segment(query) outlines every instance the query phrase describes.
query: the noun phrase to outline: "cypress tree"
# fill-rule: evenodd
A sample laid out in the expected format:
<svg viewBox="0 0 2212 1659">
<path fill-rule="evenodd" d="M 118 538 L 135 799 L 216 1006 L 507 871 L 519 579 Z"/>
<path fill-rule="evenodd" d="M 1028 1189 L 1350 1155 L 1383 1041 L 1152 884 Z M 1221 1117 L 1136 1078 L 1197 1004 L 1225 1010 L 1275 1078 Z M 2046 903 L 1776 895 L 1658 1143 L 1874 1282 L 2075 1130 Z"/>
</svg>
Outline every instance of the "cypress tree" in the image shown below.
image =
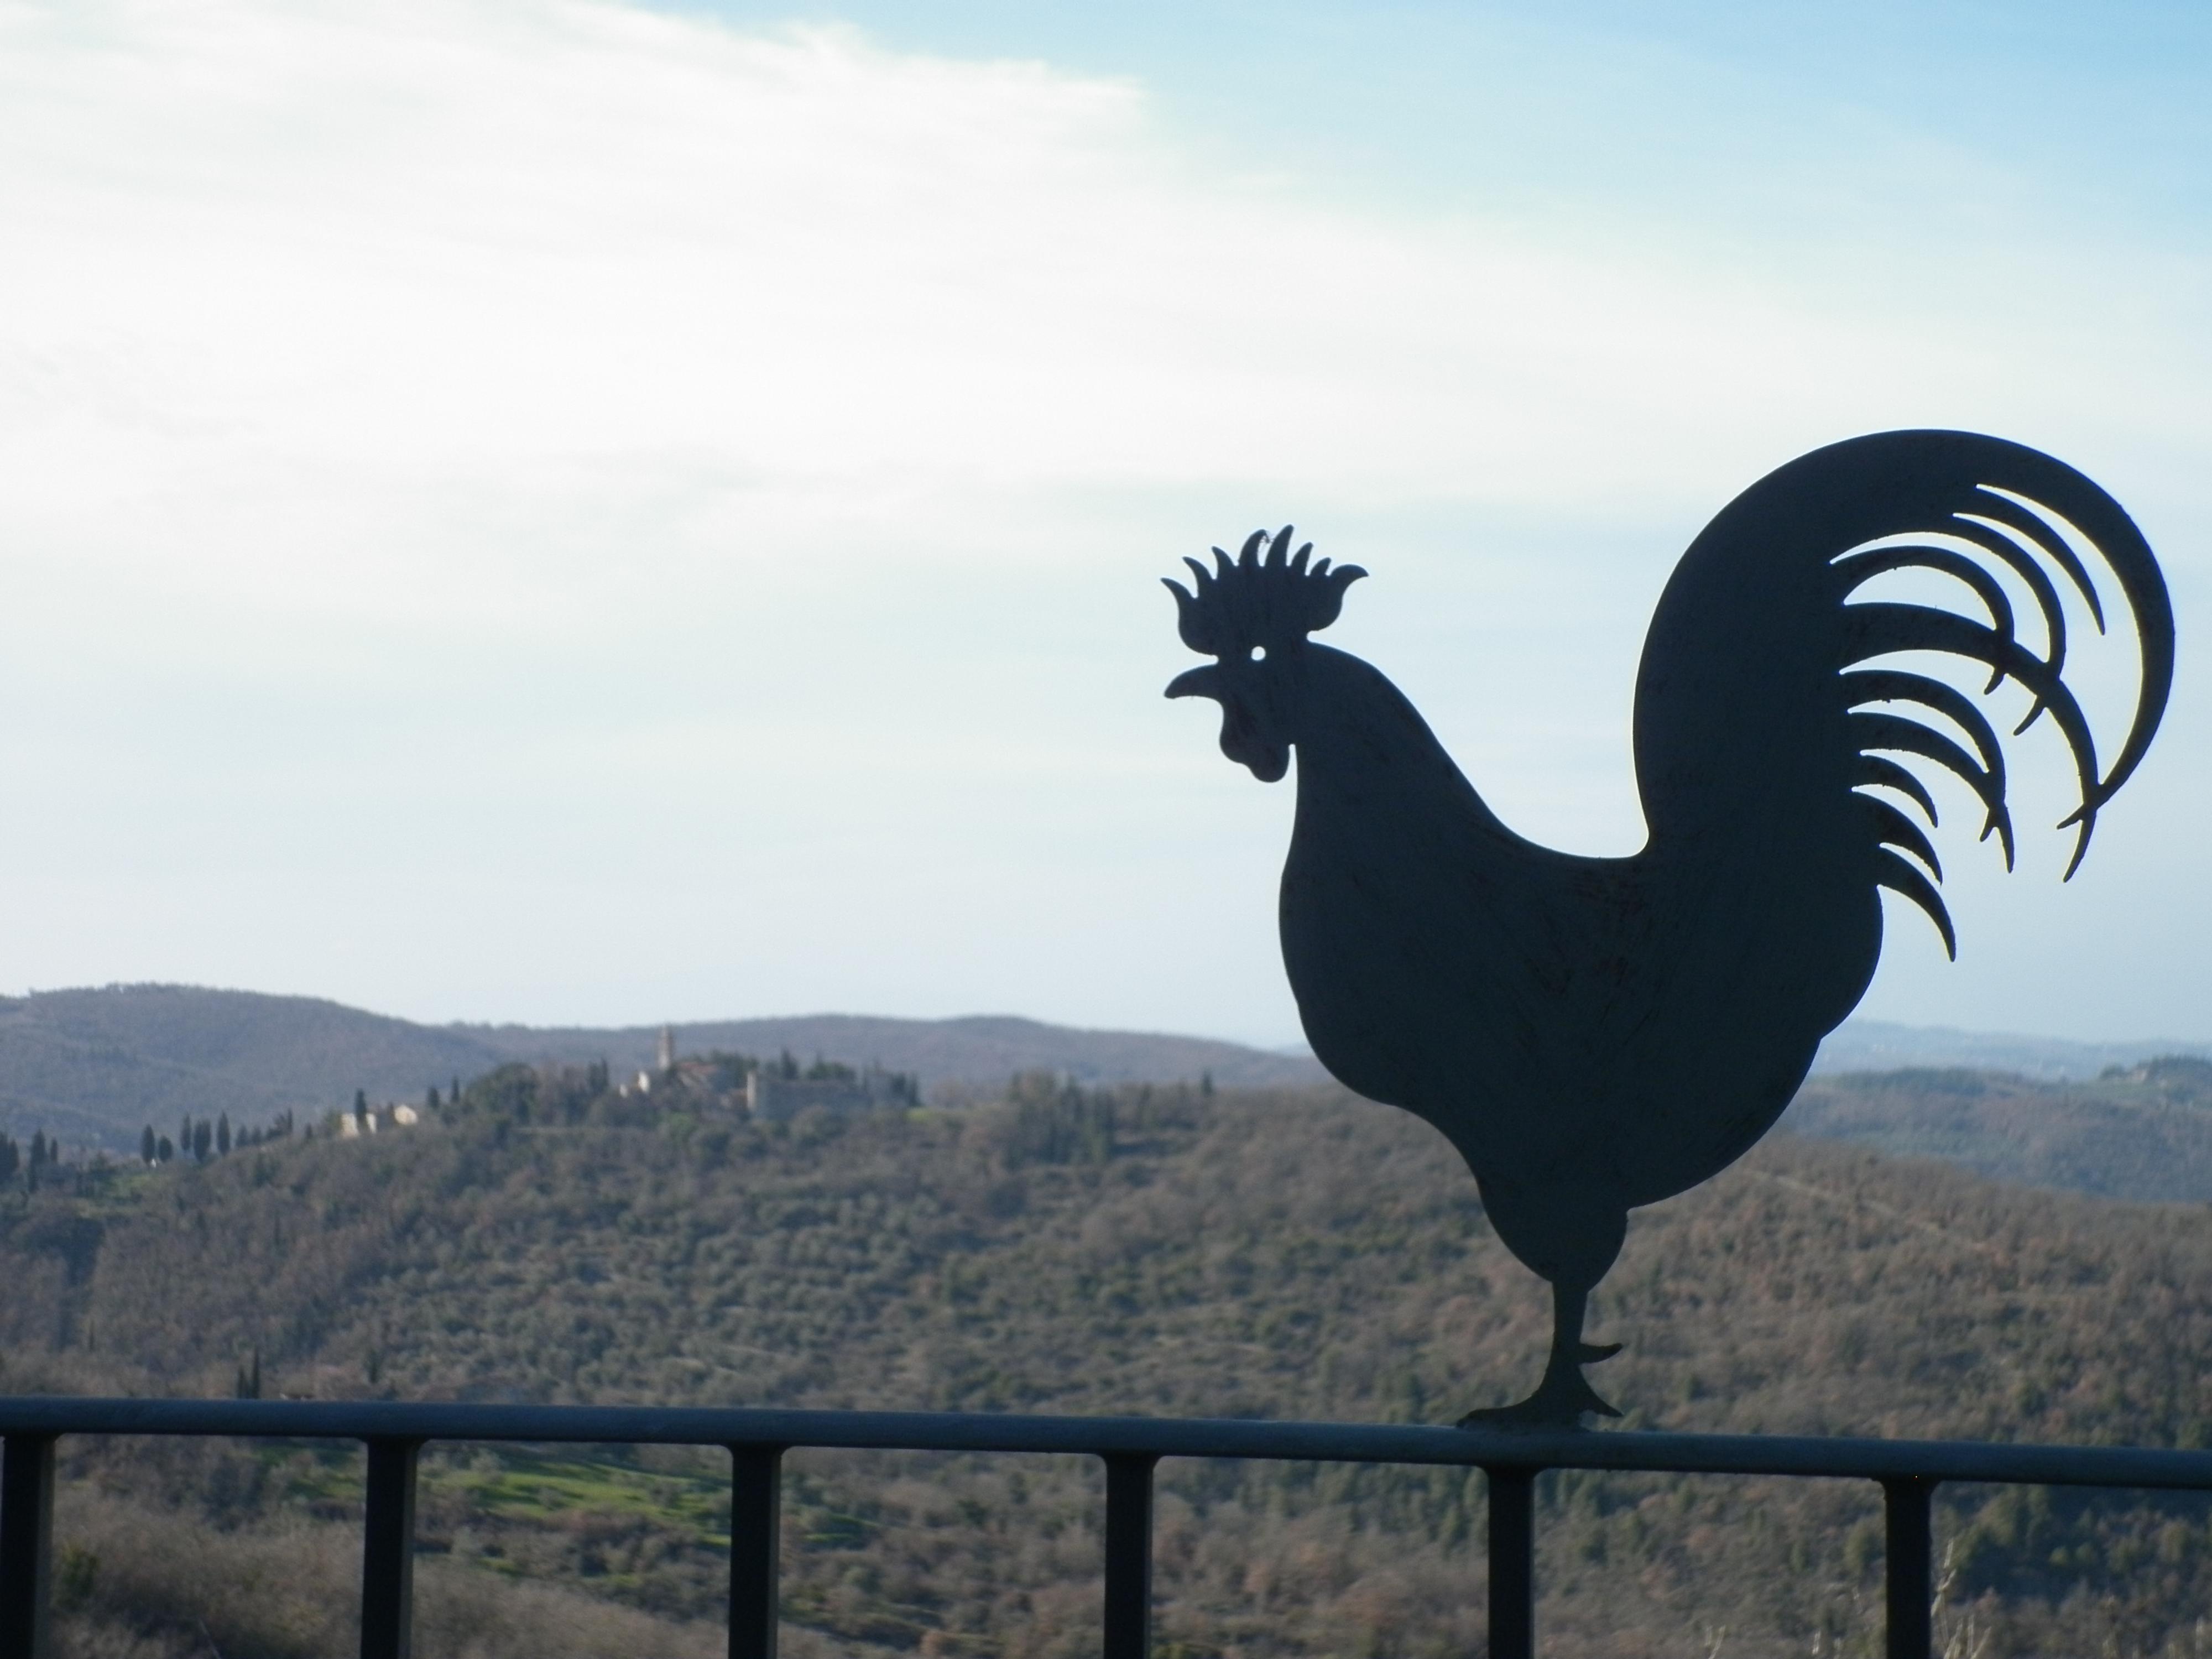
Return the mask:
<svg viewBox="0 0 2212 1659">
<path fill-rule="evenodd" d="M 157 1145 L 154 1131 L 149 1124 L 143 1128 L 140 1144 L 140 1155 L 143 1164 L 152 1165 L 155 1161 Z"/>
<path fill-rule="evenodd" d="M 227 1112 L 220 1114 L 215 1139 L 217 1156 L 227 1156 L 231 1149 L 233 1140 Z"/>
<path fill-rule="evenodd" d="M 192 1154 L 197 1161 L 204 1163 L 210 1156 L 212 1137 L 211 1126 L 203 1119 L 193 1126 Z"/>
<path fill-rule="evenodd" d="M 175 1148 L 168 1136 L 159 1137 L 156 1146 L 156 1154 L 159 1163 L 165 1164 L 172 1162 L 175 1157 Z"/>
<path fill-rule="evenodd" d="M 12 1179 L 21 1167 L 20 1151 L 16 1143 L 9 1137 L 0 1133 L 0 1183 Z"/>
</svg>

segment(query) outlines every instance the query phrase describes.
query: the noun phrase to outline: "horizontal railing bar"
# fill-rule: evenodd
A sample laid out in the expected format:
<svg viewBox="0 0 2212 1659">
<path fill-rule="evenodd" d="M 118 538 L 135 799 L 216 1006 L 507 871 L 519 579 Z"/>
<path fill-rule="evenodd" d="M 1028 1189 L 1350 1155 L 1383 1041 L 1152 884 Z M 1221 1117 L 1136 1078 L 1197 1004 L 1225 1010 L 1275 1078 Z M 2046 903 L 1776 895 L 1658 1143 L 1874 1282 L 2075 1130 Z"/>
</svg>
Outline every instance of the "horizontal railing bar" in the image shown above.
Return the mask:
<svg viewBox="0 0 2212 1659">
<path fill-rule="evenodd" d="M 1899 1480 L 2212 1491 L 2212 1451 L 1811 1437 L 1684 1434 L 1640 1431 L 1528 1431 L 1277 1421 L 728 1408 L 0 1396 L 0 1434 L 95 1434 L 481 1442 L 605 1443 L 1182 1457 Z"/>
</svg>

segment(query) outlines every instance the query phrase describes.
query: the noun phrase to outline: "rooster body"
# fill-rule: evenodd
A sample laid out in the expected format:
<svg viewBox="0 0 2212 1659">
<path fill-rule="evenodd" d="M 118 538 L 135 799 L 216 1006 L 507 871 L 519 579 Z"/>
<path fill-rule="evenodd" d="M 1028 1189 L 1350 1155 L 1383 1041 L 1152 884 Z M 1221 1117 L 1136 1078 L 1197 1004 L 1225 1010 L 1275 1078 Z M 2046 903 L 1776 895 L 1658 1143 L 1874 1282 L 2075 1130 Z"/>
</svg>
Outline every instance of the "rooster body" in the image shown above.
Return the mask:
<svg viewBox="0 0 2212 1659">
<path fill-rule="evenodd" d="M 1222 702 L 1224 750 L 1271 781 L 1298 755 L 1296 817 L 1279 896 L 1283 956 L 1307 1036 L 1319 1060 L 1347 1087 L 1433 1124 L 1467 1160 L 1500 1240 L 1554 1287 L 1555 1337 L 1542 1385 L 1502 1419 L 1554 1424 L 1608 1411 L 1580 1369 L 1610 1352 L 1581 1340 L 1587 1296 L 1616 1258 L 1630 1210 L 1678 1194 L 1727 1168 L 1772 1126 L 1805 1076 L 1820 1040 L 1856 1006 L 1880 957 L 1885 885 L 1923 908 L 1953 948 L 1935 849 L 1905 806 L 1934 822 L 1935 801 L 1907 761 L 1929 762 L 1965 782 L 2010 859 L 2003 747 L 1971 696 L 1910 665 L 1936 652 L 2019 684 L 2071 749 L 2081 788 L 2076 862 L 2099 810 L 2136 767 L 2159 720 L 2172 671 L 2172 616 L 2156 564 L 2127 515 L 2088 479 L 2036 451 L 1972 434 L 1884 433 L 1820 450 L 1768 476 L 1723 511 L 1681 559 L 1655 615 L 1637 683 L 1634 755 L 1649 842 L 1630 858 L 1576 857 L 1525 841 L 1492 812 L 1407 700 L 1373 666 L 1305 637 L 1334 618 L 1357 568 L 1287 557 L 1287 533 L 1176 588 L 1187 643 L 1218 658 L 1169 688 Z M 2101 619 L 2100 600 L 2073 543 L 2086 540 L 2112 573 L 2142 644 L 2135 720 L 2111 767 L 2100 770 L 2086 721 L 2064 680 L 2065 617 L 2054 569 Z M 1907 567 L 1957 580 L 1987 617 L 1853 597 L 1872 577 Z M 2040 613 L 2039 652 L 2020 642 L 2008 585 L 2026 589 Z"/>
</svg>

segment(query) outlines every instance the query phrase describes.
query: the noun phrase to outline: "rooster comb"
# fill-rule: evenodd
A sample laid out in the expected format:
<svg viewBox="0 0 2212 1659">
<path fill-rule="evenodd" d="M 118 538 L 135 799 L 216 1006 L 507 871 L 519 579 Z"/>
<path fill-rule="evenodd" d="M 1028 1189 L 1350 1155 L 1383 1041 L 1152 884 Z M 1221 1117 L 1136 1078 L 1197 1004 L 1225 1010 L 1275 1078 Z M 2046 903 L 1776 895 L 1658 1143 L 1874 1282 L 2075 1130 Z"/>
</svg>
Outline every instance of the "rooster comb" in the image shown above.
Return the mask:
<svg viewBox="0 0 2212 1659">
<path fill-rule="evenodd" d="M 1170 579 L 1162 579 L 1176 599 L 1181 638 L 1193 651 L 1217 656 L 1241 655 L 1255 646 L 1273 650 L 1291 645 L 1333 623 L 1340 612 L 1345 588 L 1368 573 L 1358 566 L 1333 566 L 1326 557 L 1310 566 L 1310 542 L 1287 554 L 1293 531 L 1287 525 L 1270 540 L 1264 531 L 1253 532 L 1233 562 L 1218 546 L 1212 550 L 1216 568 L 1210 570 L 1198 559 L 1185 558 L 1194 576 L 1195 592 Z"/>
</svg>

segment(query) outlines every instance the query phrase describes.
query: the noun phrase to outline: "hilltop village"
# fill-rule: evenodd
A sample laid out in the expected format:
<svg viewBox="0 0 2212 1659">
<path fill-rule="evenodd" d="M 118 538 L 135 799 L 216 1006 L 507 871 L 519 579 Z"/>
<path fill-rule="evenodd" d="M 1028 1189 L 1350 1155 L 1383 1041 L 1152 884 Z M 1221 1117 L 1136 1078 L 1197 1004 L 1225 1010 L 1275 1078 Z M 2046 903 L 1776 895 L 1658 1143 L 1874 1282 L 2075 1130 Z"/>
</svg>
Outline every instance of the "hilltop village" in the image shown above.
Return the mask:
<svg viewBox="0 0 2212 1659">
<path fill-rule="evenodd" d="M 921 1105 L 921 1079 L 915 1074 L 816 1058 L 804 1063 L 788 1051 L 769 1059 L 720 1050 L 679 1055 L 674 1027 L 662 1027 L 654 1065 L 617 1079 L 605 1060 L 580 1066 L 507 1064 L 465 1084 L 459 1078 L 428 1087 L 421 1101 L 374 1100 L 356 1088 L 351 1107 L 307 1116 L 289 1109 L 259 1124 L 234 1124 L 227 1111 L 211 1118 L 182 1116 L 173 1135 L 148 1123 L 140 1133 L 137 1163 L 152 1169 L 182 1162 L 204 1164 L 270 1141 L 290 1138 L 354 1139 L 439 1125 L 482 1108 L 498 1109 L 521 1122 L 643 1127 L 674 1115 L 784 1124 L 812 1112 L 840 1116 Z M 0 1185 L 20 1183 L 33 1190 L 58 1180 L 94 1179 L 112 1166 L 105 1152 L 64 1152 L 58 1139 L 36 1130 L 27 1145 L 0 1134 Z"/>
<path fill-rule="evenodd" d="M 838 1116 L 921 1104 L 920 1080 L 915 1075 L 817 1058 L 805 1066 L 787 1051 L 773 1060 L 721 1052 L 678 1058 L 672 1032 L 664 1028 L 657 1065 L 619 1080 L 603 1060 L 580 1066 L 508 1064 L 477 1079 L 447 1103 L 467 1110 L 481 1107 L 497 1109 L 520 1122 L 641 1127 L 677 1115 L 774 1123 L 787 1122 L 811 1111 Z M 380 1110 L 370 1107 L 361 1118 L 359 1133 L 374 1133 Z M 397 1104 L 382 1110 L 387 1127 L 403 1127 Z M 434 1117 L 441 1110 L 434 1089 L 422 1109 Z"/>
<path fill-rule="evenodd" d="M 788 1122 L 811 1111 L 841 1115 L 917 1106 L 921 1103 L 921 1081 L 915 1074 L 816 1058 L 804 1064 L 787 1051 L 770 1059 L 721 1051 L 680 1056 L 673 1027 L 662 1028 L 654 1066 L 618 1079 L 605 1060 L 579 1066 L 509 1064 L 463 1085 L 457 1079 L 444 1095 L 433 1085 L 421 1103 L 371 1101 L 360 1091 L 351 1109 L 327 1115 L 322 1132 L 347 1139 L 410 1129 L 479 1108 L 495 1108 L 523 1122 L 641 1127 L 677 1115 L 771 1123 Z"/>
</svg>

